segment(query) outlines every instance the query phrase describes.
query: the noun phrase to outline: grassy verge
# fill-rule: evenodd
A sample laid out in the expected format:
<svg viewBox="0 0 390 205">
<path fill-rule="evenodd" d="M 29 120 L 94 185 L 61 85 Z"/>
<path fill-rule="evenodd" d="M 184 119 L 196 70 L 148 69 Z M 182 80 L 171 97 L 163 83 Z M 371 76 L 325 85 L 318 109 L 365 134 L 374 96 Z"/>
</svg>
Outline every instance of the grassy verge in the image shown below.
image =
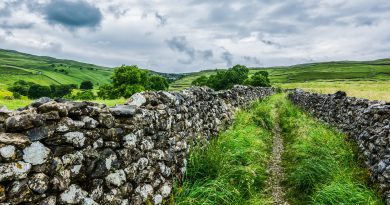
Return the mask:
<svg viewBox="0 0 390 205">
<path fill-rule="evenodd" d="M 279 104 L 283 104 L 280 111 L 281 124 L 283 131 L 285 146 L 285 150 L 283 158 L 286 178 L 285 183 L 287 190 L 287 198 L 291 204 L 342 204 L 346 205 L 353 204 L 383 204 L 377 193 L 368 186 L 368 173 L 366 169 L 360 166 L 361 164 L 357 151 L 353 144 L 347 140 L 345 136 L 316 121 L 294 106 L 284 98 L 281 98 Z"/>
<path fill-rule="evenodd" d="M 183 185 L 179 187 L 176 187 L 174 195 L 175 204 L 200 204 L 204 205 L 213 204 L 272 204 L 270 197 L 265 192 L 265 181 L 267 177 L 266 169 L 269 161 L 272 143 L 272 136 L 271 132 L 273 119 L 274 117 L 271 111 L 274 105 L 269 99 L 262 102 L 256 103 L 250 111 L 238 111 L 235 122 L 231 127 L 208 145 L 204 147 L 197 148 L 191 151 L 186 174 Z"/>
</svg>

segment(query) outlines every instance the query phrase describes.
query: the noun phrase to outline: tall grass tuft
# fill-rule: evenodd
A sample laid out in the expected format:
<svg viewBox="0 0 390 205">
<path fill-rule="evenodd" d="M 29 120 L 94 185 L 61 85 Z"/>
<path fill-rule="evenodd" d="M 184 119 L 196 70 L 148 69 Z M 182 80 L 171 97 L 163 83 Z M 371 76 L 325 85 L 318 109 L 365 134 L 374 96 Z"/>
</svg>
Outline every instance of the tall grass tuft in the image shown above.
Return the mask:
<svg viewBox="0 0 390 205">
<path fill-rule="evenodd" d="M 376 192 L 368 187 L 365 168 L 362 167 L 356 159 L 358 159 L 357 153 L 352 142 L 348 141 L 345 135 L 340 134 L 322 123 L 318 122 L 293 105 L 285 99 L 280 99 L 280 104 L 283 104 L 280 110 L 281 128 L 282 126 L 285 145 L 285 152 L 283 156 L 283 165 L 285 169 L 287 193 L 288 200 L 293 204 L 342 204 L 346 205 L 361 204 L 382 204 L 380 198 Z"/>
<path fill-rule="evenodd" d="M 240 111 L 236 114 L 236 118 L 235 122 L 230 129 L 223 133 L 215 140 L 205 147 L 197 147 L 191 151 L 186 173 L 182 187 L 176 187 L 174 195 L 175 200 L 175 204 L 200 204 L 205 205 L 218 204 L 270 204 L 271 200 L 264 194 L 265 182 L 267 175 L 266 169 L 270 155 L 270 151 L 272 140 L 272 136 L 269 130 L 272 122 L 270 111 L 272 109 L 264 109 L 263 105 L 269 106 L 269 102 L 258 102 L 248 111 Z M 263 112 L 266 123 L 260 125 L 257 120 L 258 115 Z"/>
<path fill-rule="evenodd" d="M 328 184 L 326 184 L 314 194 L 311 199 L 312 204 L 320 205 L 339 204 L 368 205 L 372 205 L 383 204 L 378 197 L 374 192 L 363 185 L 359 183 L 354 179 L 347 176 L 341 176 L 336 179 L 332 181 Z"/>
</svg>

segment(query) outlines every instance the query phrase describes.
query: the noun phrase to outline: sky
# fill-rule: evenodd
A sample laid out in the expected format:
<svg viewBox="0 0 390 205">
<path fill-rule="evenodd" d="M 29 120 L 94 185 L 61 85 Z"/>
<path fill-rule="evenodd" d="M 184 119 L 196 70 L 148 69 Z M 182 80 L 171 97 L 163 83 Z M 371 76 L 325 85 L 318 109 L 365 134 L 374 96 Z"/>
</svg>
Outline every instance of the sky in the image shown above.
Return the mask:
<svg viewBox="0 0 390 205">
<path fill-rule="evenodd" d="M 384 0 L 247 0 L 243 1 L 223 0 L 0 0 L 0 48 L 20 51 L 38 55 L 43 55 L 92 63 L 105 66 L 114 67 L 124 64 L 133 65 L 162 72 L 184 72 L 197 71 L 205 69 L 224 68 L 237 64 L 262 67 L 326 61 L 347 60 L 364 60 L 386 58 L 390 58 L 390 0 Z"/>
</svg>

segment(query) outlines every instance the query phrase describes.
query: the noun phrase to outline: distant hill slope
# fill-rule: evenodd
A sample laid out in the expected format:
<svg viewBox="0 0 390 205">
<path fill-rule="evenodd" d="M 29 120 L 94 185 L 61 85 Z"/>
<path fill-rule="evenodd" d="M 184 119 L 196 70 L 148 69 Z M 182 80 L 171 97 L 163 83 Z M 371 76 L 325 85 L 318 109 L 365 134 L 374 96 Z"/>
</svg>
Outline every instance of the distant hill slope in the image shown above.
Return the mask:
<svg viewBox="0 0 390 205">
<path fill-rule="evenodd" d="M 390 59 L 379 59 L 381 60 L 367 61 L 349 61 L 327 62 L 305 64 L 289 66 L 285 66 L 262 68 L 251 68 L 250 71 L 251 74 L 259 70 L 267 70 L 270 74 L 270 79 L 272 83 L 280 84 L 291 83 L 300 83 L 318 81 L 373 81 L 390 80 Z M 172 83 L 171 88 L 173 90 L 179 90 L 190 86 L 193 80 L 202 75 L 208 76 L 217 72 L 217 70 L 207 70 L 203 71 L 186 74 L 186 76 Z"/>
<path fill-rule="evenodd" d="M 108 83 L 112 72 L 111 68 L 69 60 L 59 59 L 43 56 L 38 56 L 32 55 L 10 50 L 6 50 L 0 49 L 0 88 L 9 85 L 18 80 L 24 80 L 34 82 L 42 85 L 59 84 L 79 84 L 84 80 L 90 80 L 96 85 Z"/>
<path fill-rule="evenodd" d="M 58 59 L 51 57 L 43 56 L 39 56 L 23 53 L 17 51 L 0 49 L 0 88 L 6 89 L 5 88 L 18 80 L 24 80 L 34 82 L 42 85 L 59 84 L 79 84 L 85 80 L 90 80 L 97 86 L 108 83 L 113 72 L 112 68 L 105 67 L 71 60 L 62 59 Z M 171 81 L 177 80 L 183 76 L 182 74 L 166 73 L 157 72 L 149 70 L 152 73 L 164 76 Z"/>
</svg>

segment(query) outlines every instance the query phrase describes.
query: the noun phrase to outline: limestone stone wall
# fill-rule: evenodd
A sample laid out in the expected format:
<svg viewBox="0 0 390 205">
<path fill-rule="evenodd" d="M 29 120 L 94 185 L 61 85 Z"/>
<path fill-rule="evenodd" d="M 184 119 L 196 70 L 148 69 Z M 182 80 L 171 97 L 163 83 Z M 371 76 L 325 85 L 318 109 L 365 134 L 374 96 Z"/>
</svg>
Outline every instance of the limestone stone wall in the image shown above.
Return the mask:
<svg viewBox="0 0 390 205">
<path fill-rule="evenodd" d="M 195 87 L 179 92 L 149 92 L 134 94 L 127 104 L 111 107 L 89 102 L 74 102 L 42 98 L 26 107 L 15 111 L 0 108 L 0 204 L 83 204 L 87 205 L 102 204 L 141 204 L 148 200 L 157 205 L 172 192 L 173 180 L 180 180 L 185 172 L 188 153 L 191 145 L 195 145 L 199 138 L 207 140 L 216 135 L 223 127 L 231 122 L 236 108 L 247 105 L 254 100 L 268 96 L 274 93 L 273 88 L 261 88 L 237 86 L 230 90 L 216 93 L 212 89 Z"/>
<path fill-rule="evenodd" d="M 351 97 L 347 97 L 345 93 L 340 91 L 334 94 L 321 94 L 305 92 L 301 90 L 290 91 L 289 97 L 293 102 L 320 119 L 339 129 L 355 140 L 364 156 L 371 174 L 371 178 L 374 182 L 378 183 L 388 204 L 390 204 L 390 103 L 375 101 L 370 101 L 366 99 L 362 99 Z"/>
</svg>

